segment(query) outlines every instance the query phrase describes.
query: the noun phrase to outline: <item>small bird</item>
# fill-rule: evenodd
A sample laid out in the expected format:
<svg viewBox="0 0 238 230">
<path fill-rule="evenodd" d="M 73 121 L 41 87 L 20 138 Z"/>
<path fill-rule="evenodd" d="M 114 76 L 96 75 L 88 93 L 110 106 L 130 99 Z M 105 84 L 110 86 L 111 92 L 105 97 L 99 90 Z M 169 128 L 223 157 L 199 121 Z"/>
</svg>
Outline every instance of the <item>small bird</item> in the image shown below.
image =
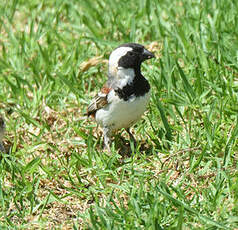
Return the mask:
<svg viewBox="0 0 238 230">
<path fill-rule="evenodd" d="M 108 74 L 108 80 L 101 90 L 88 106 L 87 112 L 87 116 L 91 115 L 95 118 L 97 123 L 102 127 L 104 139 L 104 145 L 110 151 L 110 147 L 111 137 L 114 132 L 120 129 L 125 128 L 132 140 L 136 142 L 129 129 L 133 124 L 139 120 L 146 109 L 150 96 L 150 86 L 148 82 L 141 73 L 141 66 L 142 62 L 148 59 L 155 58 L 154 54 L 149 51 L 142 45 L 135 43 L 127 43 L 121 45 L 114 50 L 109 57 Z"/>
<path fill-rule="evenodd" d="M 2 141 L 5 131 L 5 124 L 4 120 L 0 115 L 0 154 L 1 152 L 5 153 L 5 149 L 2 143 Z"/>
</svg>

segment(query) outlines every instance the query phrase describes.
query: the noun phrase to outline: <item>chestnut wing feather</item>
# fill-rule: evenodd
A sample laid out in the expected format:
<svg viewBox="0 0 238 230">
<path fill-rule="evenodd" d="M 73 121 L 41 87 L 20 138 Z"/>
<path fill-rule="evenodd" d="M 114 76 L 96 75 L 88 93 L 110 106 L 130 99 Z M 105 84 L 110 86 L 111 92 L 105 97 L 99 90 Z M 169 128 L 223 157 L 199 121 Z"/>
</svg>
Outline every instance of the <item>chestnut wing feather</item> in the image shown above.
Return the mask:
<svg viewBox="0 0 238 230">
<path fill-rule="evenodd" d="M 107 97 L 111 89 L 106 86 L 104 86 L 94 99 L 92 101 L 88 107 L 87 112 L 87 116 L 93 115 L 94 117 L 96 112 L 96 111 L 102 108 L 106 105 L 108 104 Z"/>
</svg>

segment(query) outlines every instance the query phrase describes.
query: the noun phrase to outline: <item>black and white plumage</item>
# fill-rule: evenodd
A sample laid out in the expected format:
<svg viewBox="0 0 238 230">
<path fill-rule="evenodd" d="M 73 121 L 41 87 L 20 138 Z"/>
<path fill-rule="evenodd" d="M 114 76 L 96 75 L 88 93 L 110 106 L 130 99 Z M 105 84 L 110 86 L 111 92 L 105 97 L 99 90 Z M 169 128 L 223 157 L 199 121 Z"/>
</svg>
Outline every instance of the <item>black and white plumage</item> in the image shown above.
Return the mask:
<svg viewBox="0 0 238 230">
<path fill-rule="evenodd" d="M 5 149 L 2 143 L 2 141 L 5 131 L 5 124 L 4 120 L 0 115 L 0 152 L 1 152 L 5 153 Z"/>
<path fill-rule="evenodd" d="M 105 146 L 109 149 L 110 140 L 112 133 L 122 128 L 126 129 L 132 139 L 135 140 L 131 133 L 129 131 L 129 127 L 139 120 L 146 109 L 150 96 L 150 86 L 148 82 L 141 73 L 141 63 L 146 60 L 154 57 L 155 56 L 141 45 L 134 43 L 127 43 L 119 46 L 112 52 L 109 58 L 109 63 L 108 80 L 107 82 L 88 107 L 87 114 L 89 116 L 91 115 L 95 117 L 97 123 L 103 128 L 104 142 Z"/>
</svg>

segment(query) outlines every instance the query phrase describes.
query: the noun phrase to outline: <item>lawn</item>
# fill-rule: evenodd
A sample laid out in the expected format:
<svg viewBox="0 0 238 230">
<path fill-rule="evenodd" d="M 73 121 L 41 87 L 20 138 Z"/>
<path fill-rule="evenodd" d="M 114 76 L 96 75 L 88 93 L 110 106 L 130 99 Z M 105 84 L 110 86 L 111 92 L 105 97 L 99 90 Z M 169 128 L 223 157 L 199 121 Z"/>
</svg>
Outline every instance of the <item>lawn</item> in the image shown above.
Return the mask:
<svg viewBox="0 0 238 230">
<path fill-rule="evenodd" d="M 1 154 L 0 165 L 0 229 L 172 229 L 176 230 L 205 229 L 238 229 L 238 47 L 238 1 L 216 0 L 140 0 L 136 1 L 116 0 L 51 0 L 47 1 L 33 0 L 1 0 L 0 7 L 0 112 L 6 119 L 6 134 L 3 140 L 7 153 Z M 134 147 L 125 131 L 118 132 L 125 140 L 116 136 L 112 146 L 112 153 L 103 150 L 101 132 L 93 120 L 84 115 L 91 100 L 107 79 L 107 61 L 110 53 L 115 47 L 126 42 L 136 42 L 144 45 L 157 56 L 143 64 L 142 71 L 151 84 L 151 99 L 146 113 L 132 130 L 139 144 Z"/>
</svg>

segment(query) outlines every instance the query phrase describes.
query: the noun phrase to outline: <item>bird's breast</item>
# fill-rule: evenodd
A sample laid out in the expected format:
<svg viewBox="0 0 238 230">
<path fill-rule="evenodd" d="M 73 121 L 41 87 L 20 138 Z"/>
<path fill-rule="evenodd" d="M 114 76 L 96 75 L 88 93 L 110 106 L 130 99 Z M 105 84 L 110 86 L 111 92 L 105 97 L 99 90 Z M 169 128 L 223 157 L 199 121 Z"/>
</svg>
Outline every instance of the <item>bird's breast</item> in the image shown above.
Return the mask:
<svg viewBox="0 0 238 230">
<path fill-rule="evenodd" d="M 106 126 L 110 127 L 112 131 L 114 131 L 123 128 L 127 128 L 140 119 L 140 118 L 145 111 L 150 97 L 150 92 L 146 93 L 145 95 L 136 97 L 137 96 L 133 95 L 126 101 L 118 97 L 119 96 L 113 90 L 108 96 L 108 100 L 109 104 L 96 112 L 96 119 L 97 123 L 104 127 Z"/>
</svg>

